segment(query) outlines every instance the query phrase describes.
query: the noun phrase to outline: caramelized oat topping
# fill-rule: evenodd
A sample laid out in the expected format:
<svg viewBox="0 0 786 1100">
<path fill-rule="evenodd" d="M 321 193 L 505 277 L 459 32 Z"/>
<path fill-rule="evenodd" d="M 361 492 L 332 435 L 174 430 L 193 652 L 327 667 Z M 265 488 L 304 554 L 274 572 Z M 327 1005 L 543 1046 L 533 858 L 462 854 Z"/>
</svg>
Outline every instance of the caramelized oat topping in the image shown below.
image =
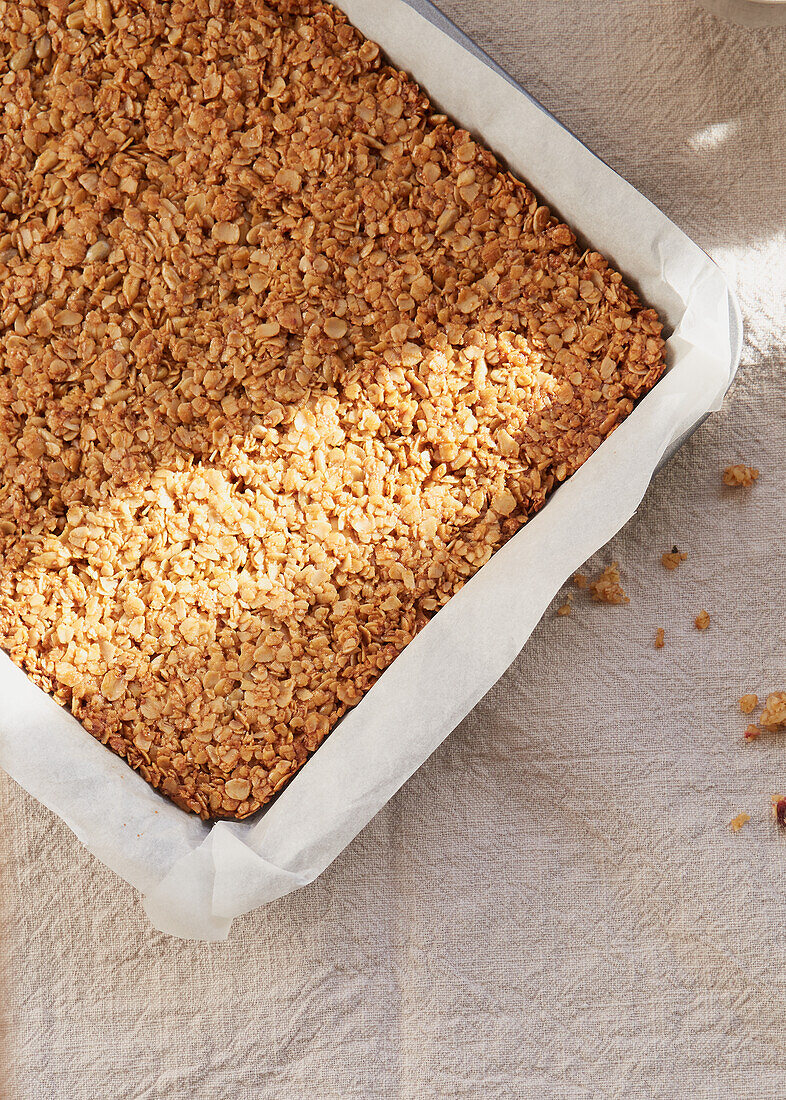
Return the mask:
<svg viewBox="0 0 786 1100">
<path fill-rule="evenodd" d="M 0 645 L 91 732 L 179 805 L 206 817 L 247 817 L 273 796 L 429 619 L 598 447 L 665 369 L 660 322 L 598 253 L 577 246 L 572 232 L 465 132 L 434 113 L 425 94 L 322 0 L 173 0 L 0 1 L 0 464 Z M 617 579 L 604 574 L 594 598 L 624 601 Z"/>
<path fill-rule="evenodd" d="M 733 819 L 730 823 L 730 828 L 732 832 L 739 832 L 751 819 L 749 814 L 745 812 L 742 812 Z"/>
</svg>

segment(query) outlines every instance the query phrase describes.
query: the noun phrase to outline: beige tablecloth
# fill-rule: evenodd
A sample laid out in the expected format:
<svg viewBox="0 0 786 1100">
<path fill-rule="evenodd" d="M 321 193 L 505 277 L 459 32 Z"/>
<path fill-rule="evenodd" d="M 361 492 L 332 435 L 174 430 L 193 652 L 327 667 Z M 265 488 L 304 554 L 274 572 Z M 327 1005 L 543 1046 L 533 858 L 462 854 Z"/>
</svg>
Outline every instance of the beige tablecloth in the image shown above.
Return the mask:
<svg viewBox="0 0 786 1100">
<path fill-rule="evenodd" d="M 786 788 L 786 739 L 774 735 L 746 745 L 736 699 L 786 686 L 786 571 L 784 567 L 786 440 L 786 31 L 746 31 L 718 22 L 685 0 L 443 0 L 443 7 L 588 144 L 661 207 L 736 279 L 748 329 L 741 372 L 726 404 L 656 479 L 636 519 L 588 568 L 620 560 L 629 607 L 594 606 L 577 592 L 572 616 L 547 615 L 512 670 L 317 884 L 238 921 L 228 942 L 209 946 L 175 941 L 151 931 L 133 891 L 84 851 L 64 825 L 6 779 L 1 779 L 7 861 L 3 873 L 6 1013 L 16 1078 L 10 1095 L 37 1100 L 177 1098 L 323 1100 L 506 1097 L 779 1098 L 786 1092 L 786 843 L 769 817 L 770 793 Z M 751 461 L 763 471 L 753 490 L 723 490 L 719 470 L 732 461 Z M 658 559 L 674 543 L 690 555 L 677 574 L 665 573 Z M 704 635 L 691 624 L 703 607 L 713 619 Z M 751 822 L 735 836 L 727 823 L 744 810 Z M 657 626 L 666 627 L 666 648 L 652 648 Z"/>
</svg>

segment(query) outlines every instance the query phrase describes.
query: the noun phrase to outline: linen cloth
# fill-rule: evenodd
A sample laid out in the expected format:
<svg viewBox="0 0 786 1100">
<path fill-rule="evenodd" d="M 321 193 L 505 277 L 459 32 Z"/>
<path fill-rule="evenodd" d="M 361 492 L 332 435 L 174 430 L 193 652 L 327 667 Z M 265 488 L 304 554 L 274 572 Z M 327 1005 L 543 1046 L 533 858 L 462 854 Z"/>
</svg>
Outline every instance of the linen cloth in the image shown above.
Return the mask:
<svg viewBox="0 0 786 1100">
<path fill-rule="evenodd" d="M 441 7 L 597 153 L 655 202 L 716 259 L 737 285 L 747 327 L 742 367 L 726 402 L 655 480 L 634 521 L 585 568 L 591 575 L 618 559 L 631 603 L 620 608 L 595 605 L 575 589 L 571 616 L 556 617 L 560 594 L 513 667 L 440 749 L 316 884 L 236 921 L 228 942 L 209 945 L 176 941 L 150 929 L 134 891 L 87 853 L 62 823 L 3 776 L 1 783 L 6 852 L 3 872 L 4 976 L 9 1096 L 35 1100 L 318 1097 L 327 1100 L 504 1097 L 781 1098 L 786 1076 L 786 842 L 769 816 L 769 795 L 786 787 L 786 738 L 772 734 L 747 745 L 737 698 L 786 688 L 786 575 L 784 563 L 786 464 L 786 31 L 733 28 L 683 0 L 442 0 Z M 739 460 L 761 467 L 761 478 L 750 490 L 722 487 L 721 468 Z M 676 573 L 664 572 L 659 556 L 675 544 L 690 556 Z M 705 607 L 713 620 L 705 634 L 695 631 L 692 619 Z M 727 823 L 742 810 L 752 821 L 734 836 Z M 667 630 L 664 650 L 652 647 L 658 626 Z"/>
</svg>

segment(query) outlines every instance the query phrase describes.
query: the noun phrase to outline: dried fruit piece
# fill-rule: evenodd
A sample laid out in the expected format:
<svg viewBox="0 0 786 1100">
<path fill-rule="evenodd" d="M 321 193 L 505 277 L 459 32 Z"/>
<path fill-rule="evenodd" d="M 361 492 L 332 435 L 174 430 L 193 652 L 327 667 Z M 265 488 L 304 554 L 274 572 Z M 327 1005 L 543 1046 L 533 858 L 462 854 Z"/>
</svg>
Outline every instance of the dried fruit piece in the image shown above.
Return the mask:
<svg viewBox="0 0 786 1100">
<path fill-rule="evenodd" d="M 771 800 L 773 808 L 773 812 L 777 823 L 780 827 L 786 827 L 786 797 L 777 794 L 772 796 Z"/>
</svg>

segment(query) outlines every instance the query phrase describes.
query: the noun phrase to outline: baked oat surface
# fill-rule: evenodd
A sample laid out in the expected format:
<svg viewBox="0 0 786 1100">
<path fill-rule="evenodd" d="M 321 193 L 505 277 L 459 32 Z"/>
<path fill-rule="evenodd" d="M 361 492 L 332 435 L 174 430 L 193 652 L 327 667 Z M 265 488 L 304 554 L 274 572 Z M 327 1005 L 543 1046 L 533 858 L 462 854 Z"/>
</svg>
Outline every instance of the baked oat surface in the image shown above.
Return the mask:
<svg viewBox="0 0 786 1100">
<path fill-rule="evenodd" d="M 321 0 L 152 2 L 0 0 L 0 643 L 35 682 L 70 709 L 89 730 L 179 805 L 207 817 L 246 817 L 270 799 L 424 624 L 595 449 L 664 370 L 661 326 L 599 254 L 578 248 L 571 232 L 467 134 L 433 112 L 425 95 Z"/>
</svg>

